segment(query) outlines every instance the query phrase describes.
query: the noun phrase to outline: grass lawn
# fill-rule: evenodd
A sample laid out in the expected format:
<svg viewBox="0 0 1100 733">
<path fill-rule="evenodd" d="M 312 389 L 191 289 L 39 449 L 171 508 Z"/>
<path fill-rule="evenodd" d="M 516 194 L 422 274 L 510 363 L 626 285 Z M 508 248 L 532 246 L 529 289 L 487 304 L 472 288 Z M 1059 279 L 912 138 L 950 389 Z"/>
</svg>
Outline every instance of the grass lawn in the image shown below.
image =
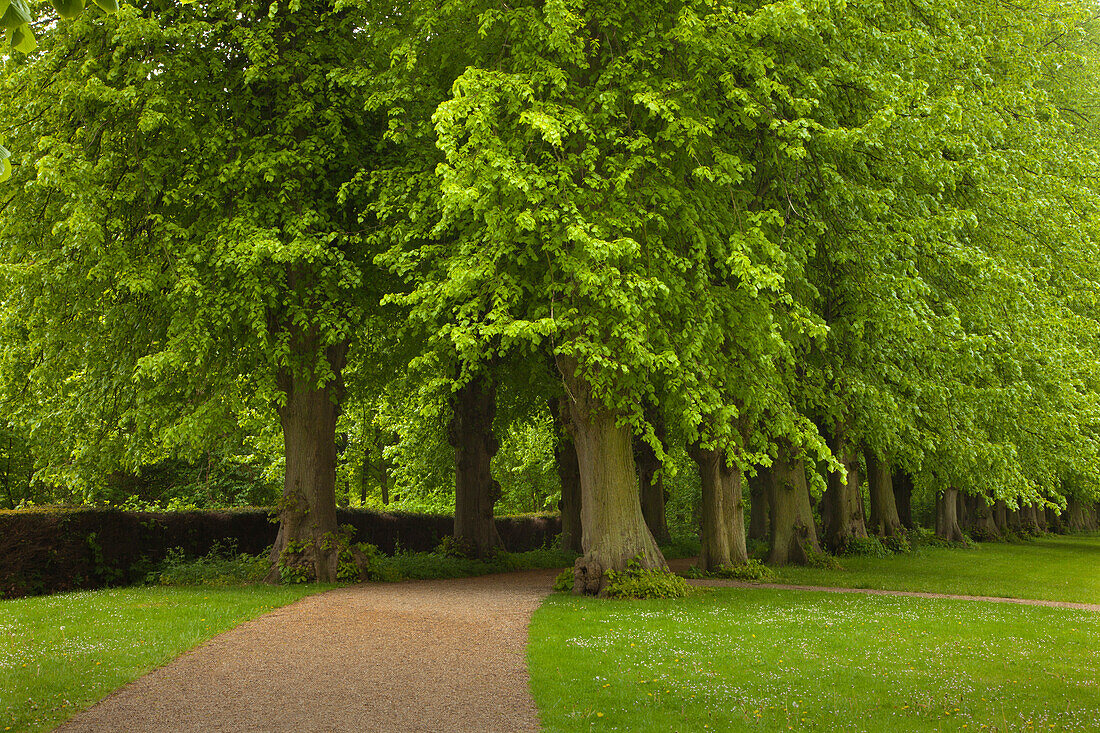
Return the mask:
<svg viewBox="0 0 1100 733">
<path fill-rule="evenodd" d="M 778 582 L 811 585 L 916 591 L 1100 603 L 1100 533 L 1087 535 L 1050 536 L 1023 543 L 983 543 L 970 550 L 925 547 L 912 554 L 895 555 L 887 558 L 853 557 L 841 558 L 843 571 L 790 567 L 777 569 Z"/>
<path fill-rule="evenodd" d="M 272 609 L 333 586 L 277 586 L 258 585 L 232 588 L 181 587 L 139 587 L 72 593 L 0 602 L 0 731 L 49 730 L 121 686 L 213 636 Z"/>
<path fill-rule="evenodd" d="M 676 601 L 606 601 L 555 594 L 536 613 L 530 629 L 529 662 L 532 688 L 546 731 L 616 730 L 621 731 L 915 731 L 1100 730 L 1100 613 L 991 603 L 752 589 L 720 589 L 699 597 Z"/>
</svg>

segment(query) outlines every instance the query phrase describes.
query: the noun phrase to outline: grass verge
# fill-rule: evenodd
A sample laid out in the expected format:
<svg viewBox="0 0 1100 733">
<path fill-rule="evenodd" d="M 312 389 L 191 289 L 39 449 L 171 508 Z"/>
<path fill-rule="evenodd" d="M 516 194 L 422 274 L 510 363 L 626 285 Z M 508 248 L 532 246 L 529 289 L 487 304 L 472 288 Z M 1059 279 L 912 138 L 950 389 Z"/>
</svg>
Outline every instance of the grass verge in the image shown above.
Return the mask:
<svg viewBox="0 0 1100 733">
<path fill-rule="evenodd" d="M 204 641 L 247 620 L 331 586 L 254 586 L 227 588 L 195 587 L 136 587 L 54 595 L 0 602 L 0 731 L 35 731 L 51 729 L 121 686 Z"/>
<path fill-rule="evenodd" d="M 1098 675 L 1100 660 L 1094 641 L 1100 633 L 1100 613 L 988 603 L 769 590 L 721 589 L 701 597 L 670 601 L 606 601 L 555 594 L 537 611 L 531 625 L 528 655 L 532 689 L 545 731 L 918 731 L 1099 730 Z"/>
<path fill-rule="evenodd" d="M 892 555 L 887 557 L 841 557 L 843 570 L 795 567 L 776 568 L 777 582 L 835 587 L 867 588 L 1066 601 L 1100 604 L 1100 533 L 1084 535 L 1046 536 L 1022 543 L 981 543 L 970 549 L 923 547 L 913 553 Z"/>
</svg>

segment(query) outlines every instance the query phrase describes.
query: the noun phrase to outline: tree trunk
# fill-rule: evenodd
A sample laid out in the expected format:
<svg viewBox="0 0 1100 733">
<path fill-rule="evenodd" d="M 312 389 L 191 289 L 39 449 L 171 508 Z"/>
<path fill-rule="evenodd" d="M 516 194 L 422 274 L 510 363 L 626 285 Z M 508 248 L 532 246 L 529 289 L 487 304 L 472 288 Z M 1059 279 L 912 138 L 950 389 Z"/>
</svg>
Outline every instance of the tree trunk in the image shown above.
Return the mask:
<svg viewBox="0 0 1100 733">
<path fill-rule="evenodd" d="M 1004 536 L 1010 529 L 1008 518 L 1008 512 L 1006 503 L 1002 500 L 996 500 L 993 507 L 993 514 L 996 527 L 999 535 Z"/>
<path fill-rule="evenodd" d="M 748 533 L 749 539 L 762 541 L 767 540 L 769 529 L 769 505 L 772 467 L 758 466 L 756 476 L 749 476 L 750 498 L 750 521 Z"/>
<path fill-rule="evenodd" d="M 1032 535 L 1037 535 L 1041 533 L 1037 520 L 1036 513 L 1036 507 L 1032 504 L 1022 505 L 1020 509 L 1020 521 L 1022 530 L 1025 534 Z"/>
<path fill-rule="evenodd" d="M 810 552 L 821 553 L 813 520 L 803 461 L 795 456 L 789 445 L 781 444 L 776 462 L 773 466 L 769 500 L 770 512 L 770 548 L 768 563 L 778 565 L 808 563 Z"/>
<path fill-rule="evenodd" d="M 1056 509 L 1049 507 L 1045 510 L 1048 526 L 1054 533 L 1063 534 L 1067 531 L 1064 520 L 1064 514 Z"/>
<path fill-rule="evenodd" d="M 913 478 L 908 472 L 899 470 L 893 478 L 892 486 L 899 520 L 905 529 L 913 529 L 914 525 L 912 516 L 911 501 L 913 486 Z"/>
<path fill-rule="evenodd" d="M 640 498 L 643 515 L 647 525 L 658 543 L 666 543 L 672 540 L 667 526 L 665 502 L 665 490 L 663 478 L 660 472 L 661 465 L 653 448 L 643 440 L 634 438 L 634 452 L 639 474 Z M 664 443 L 664 430 L 659 421 L 654 421 L 658 439 Z"/>
<path fill-rule="evenodd" d="M 1084 504 L 1074 497 L 1068 497 L 1065 523 L 1069 532 L 1079 532 L 1086 531 L 1087 527 L 1086 513 Z"/>
<path fill-rule="evenodd" d="M 500 496 L 499 486 L 491 475 L 491 459 L 497 453 L 498 443 L 492 431 L 496 408 L 496 386 L 487 376 L 479 375 L 455 392 L 451 399 L 453 414 L 448 431 L 449 441 L 455 450 L 455 506 L 454 535 L 460 546 L 473 557 L 486 557 L 502 544 L 492 515 L 494 504 Z"/>
<path fill-rule="evenodd" d="M 995 541 L 999 539 L 1001 534 L 996 522 L 994 507 L 987 503 L 986 497 L 974 496 L 971 501 L 968 516 L 967 530 L 973 539 L 983 542 Z"/>
<path fill-rule="evenodd" d="M 574 435 L 581 481 L 581 515 L 583 556 L 577 560 L 574 570 L 574 593 L 603 594 L 607 583 L 605 570 L 622 570 L 630 560 L 637 559 L 645 568 L 668 568 L 642 514 L 632 449 L 632 435 L 628 426 L 616 424 L 616 416 L 593 395 L 586 381 L 577 374 L 577 362 L 570 357 L 561 356 L 557 361 L 569 394 L 570 425 Z"/>
<path fill-rule="evenodd" d="M 277 582 L 286 574 L 298 580 L 335 581 L 338 563 L 336 504 L 335 499 L 336 455 L 335 432 L 344 392 L 342 373 L 349 345 L 344 343 L 326 348 L 324 354 L 335 377 L 320 388 L 316 386 L 317 378 L 312 374 L 295 374 L 288 369 L 279 374 L 279 385 L 285 395 L 285 403 L 278 409 L 285 445 L 285 477 L 283 494 L 279 507 L 279 530 L 270 555 L 271 569 L 267 577 L 268 582 Z M 297 332 L 292 339 L 300 348 L 297 353 L 313 351 L 314 343 L 310 335 Z"/>
<path fill-rule="evenodd" d="M 558 505 L 561 515 L 561 544 L 563 551 L 582 553 L 581 506 L 581 488 L 579 468 L 575 444 L 568 428 L 569 417 L 569 408 L 565 397 L 550 401 L 551 412 L 554 417 L 557 428 L 557 442 L 555 448 L 556 465 L 561 487 L 561 498 Z"/>
<path fill-rule="evenodd" d="M 967 496 L 965 493 L 956 491 L 956 516 L 957 524 L 961 527 L 967 524 L 969 520 L 969 516 Z"/>
<path fill-rule="evenodd" d="M 873 451 L 867 450 L 865 456 L 867 465 L 870 506 L 870 523 L 869 532 L 881 538 L 899 536 L 903 534 L 903 530 L 896 506 L 892 484 L 890 467 L 888 461 L 879 459 Z"/>
<path fill-rule="evenodd" d="M 834 552 L 842 551 L 851 539 L 867 538 L 860 487 L 860 478 L 856 456 L 839 432 L 835 432 L 830 447 L 834 455 L 846 469 L 846 475 L 836 472 L 830 473 L 827 479 L 827 489 L 824 496 L 822 512 L 824 523 L 825 545 Z"/>
<path fill-rule="evenodd" d="M 691 456 L 698 466 L 702 489 L 701 512 L 701 548 L 700 561 L 703 570 L 710 572 L 725 566 L 741 565 L 747 562 L 748 556 L 746 548 L 740 472 L 733 470 L 726 463 L 724 451 L 713 449 L 706 450 L 693 446 L 690 451 Z"/>
<path fill-rule="evenodd" d="M 1048 523 L 1047 514 L 1045 506 L 1033 505 L 1032 508 L 1032 516 L 1040 533 L 1049 533 L 1050 527 Z"/>
<path fill-rule="evenodd" d="M 936 495 L 936 525 L 935 532 L 938 537 L 953 542 L 960 542 L 964 539 L 962 531 L 959 525 L 957 512 L 958 506 L 958 491 L 952 487 L 948 487 Z"/>
</svg>

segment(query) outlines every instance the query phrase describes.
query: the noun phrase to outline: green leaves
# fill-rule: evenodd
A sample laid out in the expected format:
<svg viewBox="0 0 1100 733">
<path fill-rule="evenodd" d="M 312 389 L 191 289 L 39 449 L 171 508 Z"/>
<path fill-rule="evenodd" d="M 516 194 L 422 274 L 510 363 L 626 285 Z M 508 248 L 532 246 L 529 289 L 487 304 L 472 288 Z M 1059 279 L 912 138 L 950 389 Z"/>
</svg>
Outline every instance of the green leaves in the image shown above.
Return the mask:
<svg viewBox="0 0 1100 733">
<path fill-rule="evenodd" d="M 62 18 L 71 19 L 78 17 L 83 12 L 85 5 L 84 0 L 51 0 L 52 5 Z"/>
</svg>

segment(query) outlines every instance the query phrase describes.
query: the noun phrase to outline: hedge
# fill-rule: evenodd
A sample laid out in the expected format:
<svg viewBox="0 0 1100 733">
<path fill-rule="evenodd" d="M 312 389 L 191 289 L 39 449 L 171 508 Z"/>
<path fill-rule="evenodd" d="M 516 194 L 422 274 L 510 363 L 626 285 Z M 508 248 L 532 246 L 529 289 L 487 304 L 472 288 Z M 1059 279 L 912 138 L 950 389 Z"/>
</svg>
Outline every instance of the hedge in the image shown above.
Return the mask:
<svg viewBox="0 0 1100 733">
<path fill-rule="evenodd" d="M 187 556 L 204 556 L 215 544 L 233 543 L 242 552 L 257 554 L 274 543 L 277 530 L 268 509 L 179 512 L 136 512 L 87 508 L 66 509 L 36 509 L 0 512 L 0 597 L 9 598 L 142 582 L 172 548 L 181 548 Z M 390 555 L 396 550 L 429 551 L 454 529 L 452 516 L 380 512 L 356 509 L 340 509 L 338 522 L 356 527 L 356 541 L 371 542 Z M 517 552 L 543 547 L 560 532 L 560 518 L 551 514 L 496 518 L 498 530 L 507 550 Z"/>
</svg>

